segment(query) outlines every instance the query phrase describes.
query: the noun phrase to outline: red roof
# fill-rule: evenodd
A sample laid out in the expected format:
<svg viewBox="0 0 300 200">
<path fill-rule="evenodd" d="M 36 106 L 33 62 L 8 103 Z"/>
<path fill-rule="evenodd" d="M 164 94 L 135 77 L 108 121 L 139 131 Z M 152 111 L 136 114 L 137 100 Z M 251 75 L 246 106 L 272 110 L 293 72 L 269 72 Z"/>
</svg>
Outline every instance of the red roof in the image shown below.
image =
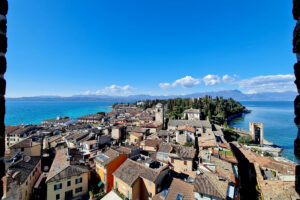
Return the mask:
<svg viewBox="0 0 300 200">
<path fill-rule="evenodd" d="M 143 134 L 141 133 L 133 132 L 129 133 L 137 137 L 143 137 Z"/>
</svg>

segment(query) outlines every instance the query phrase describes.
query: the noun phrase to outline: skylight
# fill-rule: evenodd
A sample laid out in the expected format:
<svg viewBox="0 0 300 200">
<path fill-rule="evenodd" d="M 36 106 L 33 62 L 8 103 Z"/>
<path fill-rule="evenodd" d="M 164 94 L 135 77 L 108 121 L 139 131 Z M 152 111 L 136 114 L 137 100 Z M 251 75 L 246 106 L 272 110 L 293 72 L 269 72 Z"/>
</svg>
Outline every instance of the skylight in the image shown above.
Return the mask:
<svg viewBox="0 0 300 200">
<path fill-rule="evenodd" d="M 174 200 L 183 200 L 184 196 L 183 194 L 179 193 L 178 192 L 176 199 Z"/>
<path fill-rule="evenodd" d="M 165 199 L 169 191 L 169 189 L 164 189 L 161 195 L 160 194 L 161 198 Z"/>
</svg>

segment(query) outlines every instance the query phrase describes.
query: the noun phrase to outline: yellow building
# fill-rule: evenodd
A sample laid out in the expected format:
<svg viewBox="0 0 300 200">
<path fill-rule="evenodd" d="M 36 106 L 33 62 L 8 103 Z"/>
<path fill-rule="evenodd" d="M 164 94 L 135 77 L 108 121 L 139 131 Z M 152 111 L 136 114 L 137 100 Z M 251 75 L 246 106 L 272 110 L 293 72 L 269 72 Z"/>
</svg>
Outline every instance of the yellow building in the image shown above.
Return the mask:
<svg viewBox="0 0 300 200">
<path fill-rule="evenodd" d="M 160 191 L 162 187 L 162 183 L 164 179 L 168 173 L 168 165 L 162 163 L 151 159 L 147 157 L 140 156 L 134 160 L 128 159 L 113 173 L 114 177 L 114 189 L 121 193 L 125 197 L 131 200 L 146 200 L 152 197 Z"/>
<path fill-rule="evenodd" d="M 143 134 L 141 133 L 134 132 L 130 132 L 130 142 L 135 145 L 139 146 L 141 141 L 143 140 Z"/>
<path fill-rule="evenodd" d="M 88 169 L 84 167 L 79 165 L 75 165 L 70 163 L 70 159 L 68 153 L 68 149 L 62 149 L 57 151 L 55 158 L 53 162 L 46 180 L 47 188 L 47 200 L 70 199 L 85 199 L 88 194 Z"/>
<path fill-rule="evenodd" d="M 33 187 L 35 183 L 39 177 L 41 173 L 41 161 L 39 157 L 35 157 L 25 156 L 24 159 L 20 160 L 13 164 L 9 167 L 6 174 L 3 178 L 3 199 L 26 200 L 31 198 Z"/>
<path fill-rule="evenodd" d="M 103 184 L 104 188 L 104 190 L 106 193 L 110 192 L 113 187 L 114 180 L 113 175 L 112 175 L 119 166 L 126 160 L 127 156 L 126 154 L 122 154 L 115 150 L 111 149 L 110 149 L 105 152 L 100 154 L 95 158 L 96 166 L 96 171 L 100 178 L 101 182 L 100 184 Z"/>
</svg>

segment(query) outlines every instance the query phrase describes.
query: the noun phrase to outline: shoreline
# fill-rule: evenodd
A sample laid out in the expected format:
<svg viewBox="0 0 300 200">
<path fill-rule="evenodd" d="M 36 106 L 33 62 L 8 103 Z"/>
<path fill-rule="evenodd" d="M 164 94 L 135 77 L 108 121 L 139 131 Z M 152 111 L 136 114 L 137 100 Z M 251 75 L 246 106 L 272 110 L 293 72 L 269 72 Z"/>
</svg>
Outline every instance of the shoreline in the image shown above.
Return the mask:
<svg viewBox="0 0 300 200">
<path fill-rule="evenodd" d="M 250 114 L 251 112 L 251 110 L 246 109 L 244 110 L 243 111 L 236 114 L 232 115 L 228 117 L 227 118 L 227 122 L 228 124 L 233 120 L 237 118 L 241 117 L 245 114 Z"/>
<path fill-rule="evenodd" d="M 265 149 L 265 152 L 268 152 L 274 154 L 273 159 L 278 160 L 280 160 L 288 162 L 297 163 L 296 161 L 287 157 L 282 156 L 282 152 L 286 150 L 286 149 L 275 143 L 265 139 L 263 141 L 263 145 L 262 147 L 253 145 L 245 145 L 246 147 L 251 149 L 252 146 L 254 148 Z M 250 136 L 250 134 L 243 133 L 239 132 L 241 133 L 235 132 L 240 136 L 238 137 L 245 136 Z M 229 128 L 233 128 L 234 131 L 237 131 L 235 130 L 240 128 L 235 127 L 231 127 Z M 279 155 L 275 155 L 275 154 L 271 152 L 275 152 L 279 153 Z M 245 131 L 244 129 L 241 130 Z"/>
</svg>

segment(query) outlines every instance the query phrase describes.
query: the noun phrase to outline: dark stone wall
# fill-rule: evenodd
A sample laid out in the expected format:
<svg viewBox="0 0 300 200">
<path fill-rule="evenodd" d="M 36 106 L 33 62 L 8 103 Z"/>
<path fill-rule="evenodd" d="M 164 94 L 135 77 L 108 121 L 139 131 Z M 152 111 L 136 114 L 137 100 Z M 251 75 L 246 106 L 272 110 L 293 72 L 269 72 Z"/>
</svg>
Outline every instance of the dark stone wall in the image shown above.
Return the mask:
<svg viewBox="0 0 300 200">
<path fill-rule="evenodd" d="M 6 82 L 4 78 L 4 73 L 6 72 L 7 64 L 6 60 L 5 55 L 7 51 L 7 39 L 6 35 L 7 29 L 7 21 L 6 17 L 8 10 L 8 4 L 7 0 L 0 0 L 0 159 L 1 157 L 0 164 L 0 175 L 1 179 L 0 184 L 1 185 L 0 190 L 0 198 L 2 198 L 3 194 L 3 187 L 2 178 L 5 174 L 5 168 L 3 160 L 5 149 L 5 126 L 4 122 L 5 110 L 5 98 Z"/>
<path fill-rule="evenodd" d="M 238 162 L 239 190 L 239 199 L 244 200 L 253 199 L 258 199 L 258 194 L 256 188 L 257 182 L 256 178 L 256 174 L 254 164 L 249 162 L 249 161 L 239 149 L 234 144 L 230 143 L 230 147 Z"/>
<path fill-rule="evenodd" d="M 296 80 L 295 81 L 296 86 L 299 94 L 300 94 L 300 0 L 293 0 L 293 9 L 292 11 L 294 19 L 297 21 L 293 34 L 293 51 L 296 55 L 297 61 L 294 66 L 294 72 Z M 300 95 L 298 95 L 295 99 L 294 104 L 295 120 L 294 120 L 296 125 L 298 129 L 297 137 L 294 142 L 294 153 L 299 162 L 300 160 Z M 296 184 L 295 182 L 296 187 L 296 191 L 300 194 L 300 166 L 299 164 L 296 168 Z"/>
</svg>

